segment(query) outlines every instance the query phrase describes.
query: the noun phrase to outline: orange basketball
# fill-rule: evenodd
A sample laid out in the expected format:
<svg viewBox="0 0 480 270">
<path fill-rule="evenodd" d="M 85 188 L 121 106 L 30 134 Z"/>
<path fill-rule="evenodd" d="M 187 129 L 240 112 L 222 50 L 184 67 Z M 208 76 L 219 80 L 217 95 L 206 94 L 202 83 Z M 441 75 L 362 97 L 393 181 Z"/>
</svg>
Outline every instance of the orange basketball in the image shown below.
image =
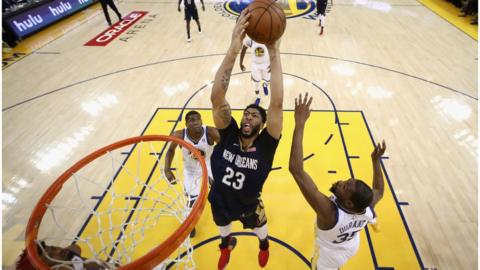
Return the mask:
<svg viewBox="0 0 480 270">
<path fill-rule="evenodd" d="M 247 35 L 255 41 L 259 43 L 265 44 L 273 42 L 280 38 L 284 33 L 286 26 L 286 17 L 281 7 L 276 2 L 276 0 L 255 0 L 246 7 L 250 10 L 249 24 L 246 30 Z"/>
</svg>

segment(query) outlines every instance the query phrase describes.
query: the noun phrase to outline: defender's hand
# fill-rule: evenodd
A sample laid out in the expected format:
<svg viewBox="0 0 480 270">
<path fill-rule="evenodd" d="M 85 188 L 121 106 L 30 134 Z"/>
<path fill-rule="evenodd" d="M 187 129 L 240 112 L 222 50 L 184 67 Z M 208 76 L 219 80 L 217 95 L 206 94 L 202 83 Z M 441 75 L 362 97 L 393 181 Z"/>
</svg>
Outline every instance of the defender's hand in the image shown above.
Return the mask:
<svg viewBox="0 0 480 270">
<path fill-rule="evenodd" d="M 386 147 L 385 141 L 383 139 L 382 144 L 381 146 L 380 143 L 377 144 L 374 149 L 372 153 L 371 154 L 372 161 L 376 161 L 375 162 L 380 160 L 381 156 L 385 153 Z"/>
<path fill-rule="evenodd" d="M 312 102 L 313 98 L 312 97 L 308 98 L 308 93 L 306 93 L 304 98 L 302 100 L 302 94 L 299 94 L 299 98 L 295 98 L 295 121 L 296 125 L 304 125 L 307 119 L 309 118 L 311 110 L 310 111 L 310 106 Z"/>
</svg>

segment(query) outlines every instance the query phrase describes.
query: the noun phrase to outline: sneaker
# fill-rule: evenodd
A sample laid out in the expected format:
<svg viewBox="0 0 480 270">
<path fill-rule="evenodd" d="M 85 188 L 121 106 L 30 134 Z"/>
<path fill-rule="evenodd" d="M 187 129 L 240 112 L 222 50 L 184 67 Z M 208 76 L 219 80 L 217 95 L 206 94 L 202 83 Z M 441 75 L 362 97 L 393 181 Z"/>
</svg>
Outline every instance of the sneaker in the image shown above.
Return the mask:
<svg viewBox="0 0 480 270">
<path fill-rule="evenodd" d="M 195 237 L 196 233 L 196 229 L 195 228 L 191 231 L 190 235 L 190 239 L 191 238 Z"/>
<path fill-rule="evenodd" d="M 199 34 L 202 34 L 204 32 L 201 30 L 199 30 Z"/>
<path fill-rule="evenodd" d="M 268 96 L 268 92 L 269 94 L 268 89 L 268 84 L 264 82 L 263 85 L 264 94 L 267 96 Z"/>
<path fill-rule="evenodd" d="M 193 41 L 192 40 L 191 37 L 187 37 L 186 41 L 189 42 Z"/>
<path fill-rule="evenodd" d="M 268 261 L 269 257 L 269 250 L 268 248 L 265 250 L 260 249 L 258 255 L 258 262 L 261 268 L 265 267 Z"/>
<path fill-rule="evenodd" d="M 231 237 L 228 245 L 226 248 L 222 248 L 220 249 L 221 253 L 218 263 L 218 270 L 224 270 L 228 263 L 230 258 L 230 254 L 233 249 L 235 248 L 236 244 L 237 241 L 235 237 Z"/>
</svg>

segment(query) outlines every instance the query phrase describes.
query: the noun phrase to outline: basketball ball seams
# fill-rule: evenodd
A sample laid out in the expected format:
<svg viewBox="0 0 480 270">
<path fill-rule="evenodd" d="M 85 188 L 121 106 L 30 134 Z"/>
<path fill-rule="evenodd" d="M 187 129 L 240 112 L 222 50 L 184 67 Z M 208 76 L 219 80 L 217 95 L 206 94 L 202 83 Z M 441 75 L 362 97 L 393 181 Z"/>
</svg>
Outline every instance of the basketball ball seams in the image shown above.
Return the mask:
<svg viewBox="0 0 480 270">
<path fill-rule="evenodd" d="M 281 8 L 276 1 L 268 0 L 254 0 L 248 6 L 251 16 L 249 19 L 250 24 L 246 28 L 248 36 L 258 43 L 267 44 L 280 38 L 284 33 L 286 26 L 286 17 Z M 268 11 L 269 17 L 264 14 Z M 275 10 L 273 12 L 269 9 Z"/>
<path fill-rule="evenodd" d="M 257 21 L 253 29 L 254 32 L 257 27 L 263 16 L 267 11 L 269 7 L 266 8 L 262 7 L 258 7 L 260 8 L 256 8 L 252 10 L 252 11 L 256 9 L 265 9 L 262 14 L 261 14 L 257 20 Z"/>
<path fill-rule="evenodd" d="M 267 43 L 271 41 L 272 39 L 272 33 L 273 21 L 273 17 L 270 11 L 268 13 L 270 16 L 270 28 L 268 41 Z"/>
<path fill-rule="evenodd" d="M 281 16 L 284 14 L 283 13 L 279 13 L 277 10 L 273 9 L 273 10 L 277 15 L 280 19 L 282 23 L 284 29 L 286 26 L 286 20 L 285 16 Z M 280 9 L 277 5 L 273 6 L 277 8 Z"/>
</svg>

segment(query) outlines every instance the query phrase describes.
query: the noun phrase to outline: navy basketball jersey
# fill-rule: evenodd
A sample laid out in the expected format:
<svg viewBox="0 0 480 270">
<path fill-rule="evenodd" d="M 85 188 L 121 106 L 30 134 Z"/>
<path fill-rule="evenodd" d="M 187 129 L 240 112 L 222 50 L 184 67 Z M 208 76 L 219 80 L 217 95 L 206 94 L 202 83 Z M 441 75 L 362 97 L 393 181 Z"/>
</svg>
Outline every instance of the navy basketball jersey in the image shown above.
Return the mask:
<svg viewBox="0 0 480 270">
<path fill-rule="evenodd" d="M 239 140 L 240 130 L 236 121 L 232 118 L 231 122 L 227 128 L 219 130 L 221 138 L 219 143 L 215 146 L 211 158 L 211 167 L 214 180 L 209 196 L 209 200 L 217 205 L 221 204 L 223 207 L 236 212 L 257 205 L 262 188 L 272 167 L 275 152 L 279 142 L 268 133 L 266 128 L 264 128 L 251 147 L 243 152 Z"/>
</svg>

